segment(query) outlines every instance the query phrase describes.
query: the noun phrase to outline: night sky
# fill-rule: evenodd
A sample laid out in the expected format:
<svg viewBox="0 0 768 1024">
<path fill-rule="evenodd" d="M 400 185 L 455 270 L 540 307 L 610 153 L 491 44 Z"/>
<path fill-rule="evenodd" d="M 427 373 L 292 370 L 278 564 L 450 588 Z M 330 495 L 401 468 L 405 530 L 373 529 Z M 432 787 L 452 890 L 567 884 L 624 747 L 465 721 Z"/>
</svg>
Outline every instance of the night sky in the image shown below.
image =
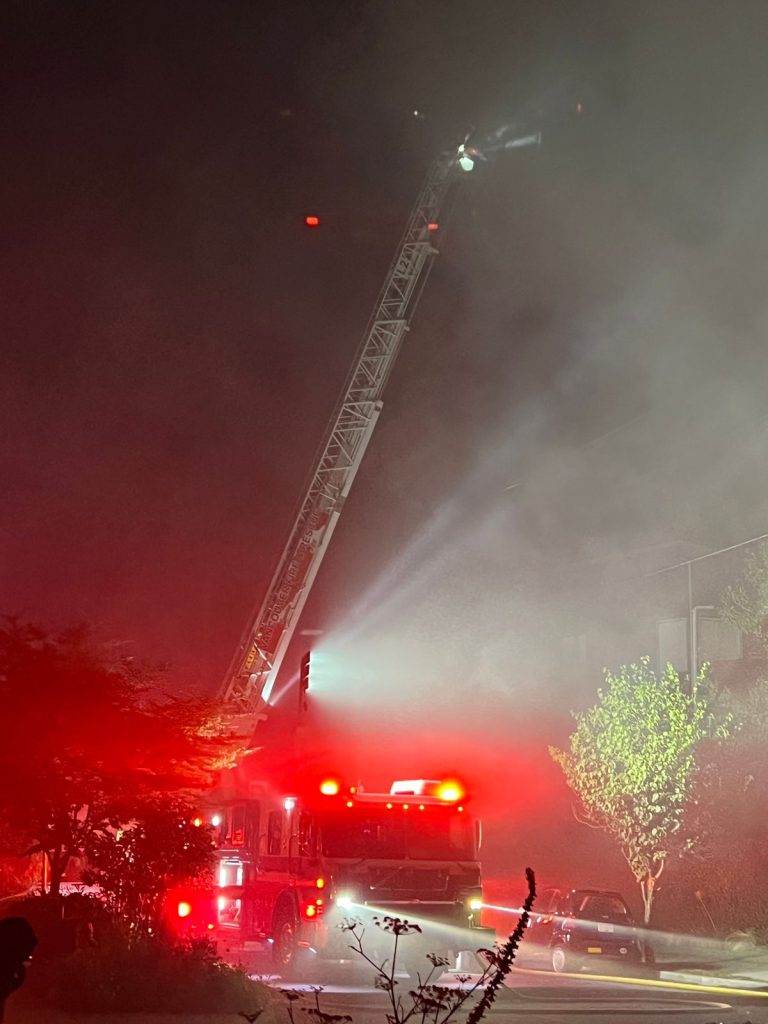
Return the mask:
<svg viewBox="0 0 768 1024">
<path fill-rule="evenodd" d="M 88 619 L 102 639 L 124 642 L 137 657 L 169 662 L 179 680 L 214 690 L 273 569 L 316 448 L 428 162 L 473 125 L 481 133 L 508 121 L 543 129 L 544 143 L 482 167 L 464 186 L 415 325 L 389 386 L 383 415 L 302 624 L 337 632 L 353 617 L 362 633 L 395 647 L 408 674 L 407 639 L 393 607 L 419 632 L 418 650 L 438 650 L 449 632 L 479 664 L 492 608 L 514 632 L 522 579 L 593 552 L 680 541 L 712 549 L 764 531 L 768 522 L 766 359 L 768 8 L 764 2 L 571 3 L 422 0 L 411 2 L 38 3 L 10 1 L 3 10 L 0 331 L 3 381 L 0 527 L 2 608 L 55 626 Z M 322 218 L 315 232 L 302 224 L 307 213 Z"/>
</svg>

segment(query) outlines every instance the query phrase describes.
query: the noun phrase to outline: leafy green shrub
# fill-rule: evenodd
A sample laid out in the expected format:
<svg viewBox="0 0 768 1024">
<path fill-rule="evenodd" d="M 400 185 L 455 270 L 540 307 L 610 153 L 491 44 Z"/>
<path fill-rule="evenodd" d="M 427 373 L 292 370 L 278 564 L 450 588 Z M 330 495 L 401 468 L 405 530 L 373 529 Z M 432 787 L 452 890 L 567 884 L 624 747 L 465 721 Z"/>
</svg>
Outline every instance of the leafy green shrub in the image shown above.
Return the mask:
<svg viewBox="0 0 768 1024">
<path fill-rule="evenodd" d="M 175 946 L 157 938 L 130 944 L 126 936 L 113 933 L 94 946 L 77 950 L 68 957 L 33 966 L 30 979 L 39 996 L 56 1008 L 79 1012 L 252 1012 L 263 1009 L 269 998 L 267 987 L 251 980 L 244 971 L 230 967 L 219 960 L 208 943 L 198 942 Z"/>
</svg>

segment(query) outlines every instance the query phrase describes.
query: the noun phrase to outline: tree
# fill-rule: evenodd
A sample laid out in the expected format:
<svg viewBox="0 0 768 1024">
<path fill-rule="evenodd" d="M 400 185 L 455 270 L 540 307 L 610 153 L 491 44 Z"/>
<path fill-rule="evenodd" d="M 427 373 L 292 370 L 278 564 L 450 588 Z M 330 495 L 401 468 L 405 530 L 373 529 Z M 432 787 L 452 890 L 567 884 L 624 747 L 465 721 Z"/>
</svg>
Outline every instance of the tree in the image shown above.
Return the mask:
<svg viewBox="0 0 768 1024">
<path fill-rule="evenodd" d="M 734 584 L 727 587 L 722 596 L 720 610 L 722 617 L 742 632 L 754 636 L 764 648 L 768 648 L 768 544 L 763 543 L 755 550 L 747 554 L 741 579 Z"/>
<path fill-rule="evenodd" d="M 732 734 L 725 743 L 705 742 L 698 754 L 698 768 L 688 822 L 700 840 L 684 859 L 685 877 L 691 894 L 696 896 L 696 904 L 703 908 L 713 929 L 723 932 L 741 930 L 768 935 L 768 823 L 764 812 L 768 800 L 768 681 L 762 679 L 744 692 L 722 691 L 717 700 L 732 717 Z"/>
<path fill-rule="evenodd" d="M 157 692 L 157 680 L 126 659 L 116 659 L 95 648 L 84 629 L 75 629 L 55 637 L 34 626 L 8 619 L 0 631 L 0 705 L 3 709 L 2 742 L 0 746 L 0 818 L 10 828 L 29 836 L 33 843 L 27 852 L 43 852 L 50 864 L 50 892 L 57 893 L 69 858 L 86 844 L 93 828 L 114 813 L 114 807 L 163 793 L 188 791 L 208 784 L 219 769 L 231 764 L 241 748 L 240 739 L 225 733 L 221 708 L 212 701 L 172 698 Z"/>
<path fill-rule="evenodd" d="M 32 857 L 24 855 L 31 844 L 29 837 L 14 831 L 7 827 L 0 826 L 0 901 L 23 893 L 40 880 L 42 873 L 42 860 L 40 856 Z"/>
<path fill-rule="evenodd" d="M 700 741 L 710 735 L 726 736 L 730 724 L 726 715 L 717 727 L 713 720 L 705 674 L 701 673 L 696 700 L 683 689 L 678 673 L 668 664 L 663 675 L 657 676 L 646 657 L 638 663 L 622 667 L 617 674 L 605 672 L 605 688 L 598 691 L 598 702 L 585 712 L 573 713 L 577 726 L 570 738 L 569 752 L 550 747 L 550 754 L 562 769 L 569 785 L 579 798 L 584 822 L 608 833 L 618 844 L 641 889 L 646 925 L 650 921 L 655 887 L 669 856 L 689 846 L 695 838 L 684 829 L 684 814 L 690 801 L 695 772 L 695 748 Z"/>
<path fill-rule="evenodd" d="M 202 888 L 211 886 L 214 854 L 213 829 L 197 818 L 194 804 L 177 796 L 153 796 L 138 806 L 134 803 L 114 807 L 110 816 L 92 828 L 86 850 L 88 866 L 82 877 L 89 884 L 98 884 L 107 895 L 114 911 L 129 922 L 132 930 L 140 935 L 158 931 L 166 895 L 170 889 L 182 882 L 194 886 L 196 880 Z"/>
</svg>

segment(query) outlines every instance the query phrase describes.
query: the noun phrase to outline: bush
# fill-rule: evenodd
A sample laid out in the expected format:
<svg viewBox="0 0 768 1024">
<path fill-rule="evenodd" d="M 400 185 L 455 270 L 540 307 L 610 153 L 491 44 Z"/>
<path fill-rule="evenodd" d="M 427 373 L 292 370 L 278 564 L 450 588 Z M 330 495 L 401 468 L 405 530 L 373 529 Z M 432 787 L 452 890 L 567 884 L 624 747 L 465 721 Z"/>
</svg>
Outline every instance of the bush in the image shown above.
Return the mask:
<svg viewBox="0 0 768 1024">
<path fill-rule="evenodd" d="M 230 967 L 219 960 L 209 944 L 197 942 L 174 947 L 162 939 L 148 939 L 130 945 L 125 935 L 113 933 L 95 946 L 77 950 L 67 957 L 33 965 L 29 979 L 40 998 L 57 1008 L 80 1012 L 252 1012 L 263 1009 L 269 998 L 267 986 L 251 981 L 244 971 Z"/>
<path fill-rule="evenodd" d="M 112 917 L 103 902 L 88 894 L 74 893 L 66 896 L 32 895 L 3 903 L 0 917 L 21 916 L 28 920 L 36 933 L 39 943 L 35 953 L 35 961 L 44 961 L 71 954 L 77 947 L 93 942 L 93 936 L 105 934 L 115 927 Z"/>
</svg>

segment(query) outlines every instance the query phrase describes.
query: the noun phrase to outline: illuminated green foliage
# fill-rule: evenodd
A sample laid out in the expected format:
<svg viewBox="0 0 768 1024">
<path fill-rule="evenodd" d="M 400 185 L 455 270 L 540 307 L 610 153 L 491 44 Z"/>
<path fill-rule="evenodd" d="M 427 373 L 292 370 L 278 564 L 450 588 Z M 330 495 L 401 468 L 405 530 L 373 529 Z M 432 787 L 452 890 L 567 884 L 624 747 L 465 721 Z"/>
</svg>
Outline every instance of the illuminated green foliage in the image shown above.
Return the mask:
<svg viewBox="0 0 768 1024">
<path fill-rule="evenodd" d="M 703 738 L 727 735 L 731 724 L 726 717 L 716 725 L 707 693 L 705 673 L 701 674 L 696 701 L 682 687 L 679 675 L 670 664 L 661 676 L 652 671 L 648 657 L 621 669 L 616 674 L 606 671 L 604 688 L 598 691 L 598 702 L 587 711 L 574 714 L 577 726 L 570 738 L 570 751 L 549 748 L 551 755 L 562 769 L 569 785 L 580 800 L 582 820 L 614 837 L 642 890 L 646 924 L 650 918 L 655 884 L 669 856 L 690 846 L 694 839 L 684 828 L 685 809 L 690 800 L 695 772 L 695 748 Z"/>
</svg>

